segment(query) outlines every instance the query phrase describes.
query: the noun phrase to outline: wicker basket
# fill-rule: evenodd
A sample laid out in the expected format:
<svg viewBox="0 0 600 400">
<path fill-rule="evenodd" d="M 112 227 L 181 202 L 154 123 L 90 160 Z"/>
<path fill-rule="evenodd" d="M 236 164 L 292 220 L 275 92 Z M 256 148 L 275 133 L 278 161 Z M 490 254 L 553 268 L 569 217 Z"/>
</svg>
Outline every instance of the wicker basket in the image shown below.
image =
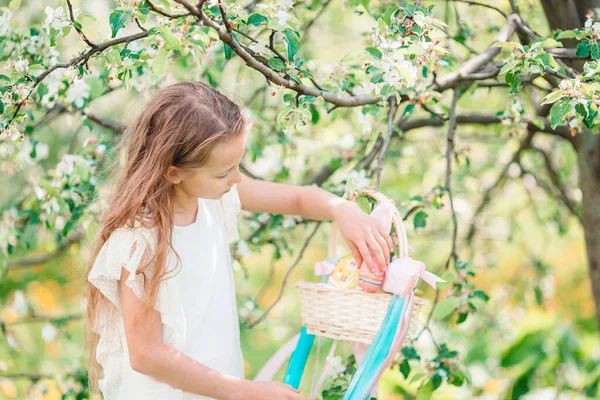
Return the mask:
<svg viewBox="0 0 600 400">
<path fill-rule="evenodd" d="M 353 289 L 338 288 L 325 283 L 311 283 L 302 281 L 294 285 L 299 294 L 301 306 L 301 315 L 303 324 L 309 333 L 337 340 L 351 341 L 369 344 L 373 341 L 383 321 L 392 298 L 392 294 L 380 291 L 373 293 L 368 293 L 357 287 Z M 405 340 L 409 340 L 414 337 L 420 311 L 426 301 L 414 295 L 413 311 L 410 322 L 410 328 Z M 408 242 L 401 218 L 394 219 L 400 249 L 399 254 L 408 254 Z M 331 259 L 337 259 L 335 252 L 337 244 L 337 231 L 334 225 L 329 240 L 329 254 Z M 378 200 L 387 200 L 382 194 L 369 192 L 367 193 Z"/>
</svg>

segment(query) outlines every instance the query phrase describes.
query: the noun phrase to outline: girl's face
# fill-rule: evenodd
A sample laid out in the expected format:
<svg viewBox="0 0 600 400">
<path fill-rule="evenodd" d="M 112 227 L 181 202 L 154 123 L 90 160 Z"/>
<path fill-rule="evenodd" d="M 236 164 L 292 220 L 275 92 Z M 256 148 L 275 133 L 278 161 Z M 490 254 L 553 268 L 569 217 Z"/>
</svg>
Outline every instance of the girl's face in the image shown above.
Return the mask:
<svg viewBox="0 0 600 400">
<path fill-rule="evenodd" d="M 239 165 L 245 152 L 247 136 L 247 132 L 244 132 L 227 141 L 223 141 L 217 144 L 211 153 L 209 163 L 201 167 L 188 170 L 178 170 L 174 171 L 176 176 L 174 181 L 180 180 L 176 188 L 191 197 L 198 197 L 210 199 L 219 199 L 230 190 L 233 185 L 241 181 L 242 176 L 239 170 Z"/>
</svg>

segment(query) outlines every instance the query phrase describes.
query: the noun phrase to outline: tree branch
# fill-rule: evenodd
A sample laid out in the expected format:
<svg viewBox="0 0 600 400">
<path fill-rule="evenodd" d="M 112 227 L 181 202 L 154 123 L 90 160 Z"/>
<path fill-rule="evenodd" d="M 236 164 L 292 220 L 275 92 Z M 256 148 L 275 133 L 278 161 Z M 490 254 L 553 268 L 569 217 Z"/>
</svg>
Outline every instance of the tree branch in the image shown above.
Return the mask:
<svg viewBox="0 0 600 400">
<path fill-rule="evenodd" d="M 161 15 L 171 19 L 175 19 L 189 16 L 192 13 L 178 14 L 171 14 L 163 11 L 153 4 L 151 0 L 146 0 L 147 4 L 148 4 L 150 9 L 155 12 Z"/>
<path fill-rule="evenodd" d="M 497 47 L 493 47 L 493 43 L 508 41 L 515 31 L 520 18 L 517 14 L 512 14 L 507 17 L 507 22 L 494 38 L 488 49 L 479 55 L 472 58 L 465 62 L 460 66 L 458 71 L 447 74 L 437 78 L 433 85 L 433 89 L 437 91 L 443 91 L 455 86 L 458 83 L 469 82 L 472 78 L 468 77 L 487 64 L 500 53 L 501 48 Z"/>
<path fill-rule="evenodd" d="M 39 75 L 36 79 L 31 89 L 24 100 L 21 100 L 18 104 L 12 116 L 7 125 L 10 125 L 14 120 L 21 109 L 39 84 L 49 75 L 54 71 L 58 69 L 62 69 L 77 65 L 81 63 L 86 63 L 94 54 L 103 52 L 105 50 L 111 47 L 125 43 L 129 43 L 133 41 L 148 37 L 148 31 L 144 31 L 135 34 L 107 41 L 98 45 L 96 45 L 90 50 L 78 56 L 73 58 L 68 63 L 59 63 L 54 65 Z"/>
<path fill-rule="evenodd" d="M 75 232 L 67 237 L 65 240 L 60 243 L 55 251 L 24 258 L 12 260 L 8 259 L 6 269 L 9 270 L 19 269 L 29 267 L 48 262 L 57 256 L 73 244 L 80 242 L 84 237 L 83 232 Z"/>
<path fill-rule="evenodd" d="M 216 31 L 221 41 L 228 45 L 249 67 L 256 70 L 265 76 L 266 79 L 276 84 L 287 88 L 308 96 L 321 97 L 326 101 L 338 107 L 352 107 L 377 103 L 382 99 L 379 97 L 372 97 L 368 95 L 342 97 L 336 94 L 312 88 L 307 86 L 285 78 L 278 73 L 259 61 L 245 50 L 228 32 L 221 29 L 218 24 L 208 17 L 201 11 L 184 0 L 174 0 L 183 6 L 196 16 L 200 25 L 205 25 Z"/>
<path fill-rule="evenodd" d="M 531 146 L 531 150 L 542 155 L 544 162 L 545 167 L 549 177 L 553 185 L 557 190 L 559 194 L 559 198 L 565 206 L 579 221 L 579 222 L 583 224 L 582 216 L 576 209 L 574 201 L 568 197 L 567 193 L 565 189 L 560 180 L 560 177 L 555 169 L 550 156 L 547 152 L 542 149 L 535 146 Z M 548 190 L 553 197 L 554 195 L 547 184 L 546 186 L 548 187 L 547 192 Z"/>
</svg>

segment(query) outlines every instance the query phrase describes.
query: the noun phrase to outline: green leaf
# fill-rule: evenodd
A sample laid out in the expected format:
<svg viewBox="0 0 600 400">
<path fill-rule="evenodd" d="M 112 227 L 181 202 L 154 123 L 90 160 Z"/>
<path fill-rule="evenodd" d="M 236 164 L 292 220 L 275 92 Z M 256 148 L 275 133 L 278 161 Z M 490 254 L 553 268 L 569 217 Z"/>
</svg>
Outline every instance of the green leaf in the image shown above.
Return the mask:
<svg viewBox="0 0 600 400">
<path fill-rule="evenodd" d="M 11 79 L 7 76 L 3 74 L 0 74 L 0 80 L 2 80 L 6 81 L 10 83 L 11 81 Z"/>
<path fill-rule="evenodd" d="M 381 60 L 382 56 L 382 52 L 378 49 L 373 47 L 368 47 L 364 49 L 374 58 L 378 60 Z"/>
<path fill-rule="evenodd" d="M 163 47 L 158 53 L 155 57 L 152 63 L 152 68 L 154 73 L 158 75 L 162 75 L 166 72 L 167 66 L 168 56 L 169 50 Z"/>
<path fill-rule="evenodd" d="M 129 11 L 119 10 L 115 10 L 110 14 L 109 21 L 111 28 L 111 37 L 114 38 L 119 30 L 123 28 L 128 20 L 131 16 L 131 13 Z"/>
<path fill-rule="evenodd" d="M 499 73 L 501 75 L 506 73 L 512 70 L 517 66 L 523 62 L 520 60 L 514 60 L 504 65 L 501 69 Z"/>
<path fill-rule="evenodd" d="M 513 50 L 516 49 L 523 51 L 523 49 L 522 45 L 517 43 L 511 42 L 497 42 L 493 44 L 492 47 L 497 47 L 509 49 Z"/>
<path fill-rule="evenodd" d="M 576 52 L 576 56 L 579 58 L 585 58 L 589 57 L 590 53 L 590 43 L 587 41 L 583 41 L 585 42 L 581 42 L 577 45 Z"/>
<path fill-rule="evenodd" d="M 230 46 L 223 42 L 223 47 L 225 59 L 229 60 L 230 59 L 233 57 L 233 50 Z"/>
<path fill-rule="evenodd" d="M 487 304 L 487 302 L 482 299 L 478 297 L 474 297 L 469 300 L 469 302 L 478 310 L 482 310 L 486 308 Z"/>
<path fill-rule="evenodd" d="M 538 286 L 537 285 L 534 289 L 534 292 L 536 303 L 541 306 L 543 303 L 543 296 L 542 289 Z"/>
<path fill-rule="evenodd" d="M 247 23 L 248 25 L 259 26 L 262 22 L 267 21 L 267 17 L 259 13 L 253 13 L 248 17 L 248 21 Z"/>
<path fill-rule="evenodd" d="M 577 37 L 577 33 L 573 31 L 569 30 L 565 31 L 562 31 L 558 32 L 555 38 L 556 40 L 569 39 L 575 38 Z"/>
<path fill-rule="evenodd" d="M 550 111 L 550 118 L 551 126 L 553 129 L 557 126 L 564 123 L 564 117 L 571 111 L 572 107 L 568 101 L 558 102 L 554 104 Z"/>
<path fill-rule="evenodd" d="M 461 323 L 465 322 L 468 317 L 469 314 L 467 313 L 460 313 L 458 317 L 456 322 L 458 323 L 456 324 L 461 324 Z"/>
<path fill-rule="evenodd" d="M 385 22 L 386 25 L 390 26 L 392 25 L 391 20 L 393 14 L 398 10 L 398 6 L 395 6 L 388 8 L 384 14 L 381 19 Z"/>
<path fill-rule="evenodd" d="M 367 214 L 371 214 L 371 205 L 369 201 L 366 197 L 362 196 L 359 196 L 355 201 L 357 205 L 361 208 L 361 210 Z"/>
<path fill-rule="evenodd" d="M 422 228 L 426 227 L 426 219 L 428 215 L 425 211 L 420 211 L 415 215 L 413 224 L 415 229 Z"/>
<path fill-rule="evenodd" d="M 591 46 L 591 51 L 590 51 L 592 59 L 600 59 L 600 45 L 597 43 L 595 43 L 595 44 Z"/>
<path fill-rule="evenodd" d="M 73 24 L 73 26 L 77 29 L 81 30 L 82 29 L 82 25 L 78 22 L 76 20 Z"/>
<path fill-rule="evenodd" d="M 294 58 L 301 48 L 300 38 L 298 32 L 295 31 L 287 27 L 283 32 L 285 37 L 284 38 L 287 44 L 288 54 L 288 61 L 294 61 Z"/>
<path fill-rule="evenodd" d="M 440 302 L 436 305 L 432 316 L 434 320 L 438 321 L 444 319 L 453 313 L 459 304 L 459 299 L 456 297 L 451 297 L 447 299 Z"/>
<path fill-rule="evenodd" d="M 562 43 L 550 38 L 548 38 L 542 42 L 542 47 L 545 48 L 554 48 L 563 47 L 563 45 Z"/>
<path fill-rule="evenodd" d="M 400 371 L 404 377 L 406 379 L 407 379 L 410 373 L 411 369 L 410 365 L 406 357 L 400 365 Z"/>
<path fill-rule="evenodd" d="M 82 125 L 86 127 L 91 131 L 93 131 L 93 123 L 87 118 L 86 118 L 82 121 Z"/>
<path fill-rule="evenodd" d="M 13 0 L 11 1 L 10 1 L 9 5 L 8 5 L 11 10 L 16 10 L 20 7 L 21 3 L 21 0 Z"/>
<path fill-rule="evenodd" d="M 0 114 L 3 114 L 5 110 L 3 102 L 0 99 Z"/>
<path fill-rule="evenodd" d="M 106 56 L 107 60 L 112 64 L 119 64 L 121 61 L 120 53 L 116 48 L 112 48 L 107 52 Z"/>
<path fill-rule="evenodd" d="M 565 90 L 558 90 L 556 91 L 551 93 L 546 96 L 543 100 L 542 105 L 546 104 L 550 104 L 555 102 L 567 94 Z"/>
<path fill-rule="evenodd" d="M 270 68 L 274 69 L 276 71 L 280 71 L 284 69 L 285 69 L 285 65 L 283 61 L 279 58 L 272 58 L 268 60 L 268 64 Z"/>
<path fill-rule="evenodd" d="M 427 400 L 431 399 L 432 393 L 433 395 L 434 388 L 433 384 L 431 380 L 429 380 L 419 387 L 417 394 L 417 400 Z"/>
<path fill-rule="evenodd" d="M 403 347 L 401 350 L 402 355 L 408 359 L 411 360 L 411 359 L 420 360 L 421 358 L 418 354 L 415 348 L 411 346 L 407 346 L 409 347 Z"/>
<path fill-rule="evenodd" d="M 165 25 L 161 28 L 160 33 L 162 38 L 164 39 L 165 43 L 165 47 L 169 50 L 173 49 L 177 49 L 181 47 L 181 43 L 179 40 L 173 33 L 169 26 L 170 25 Z"/>
</svg>

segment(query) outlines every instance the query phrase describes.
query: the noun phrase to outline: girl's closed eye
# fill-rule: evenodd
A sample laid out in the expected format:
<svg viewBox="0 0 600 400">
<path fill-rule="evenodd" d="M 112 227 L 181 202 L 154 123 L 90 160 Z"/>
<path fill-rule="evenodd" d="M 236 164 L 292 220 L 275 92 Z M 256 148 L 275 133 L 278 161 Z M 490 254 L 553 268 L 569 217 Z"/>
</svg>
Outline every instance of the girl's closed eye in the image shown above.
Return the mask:
<svg viewBox="0 0 600 400">
<path fill-rule="evenodd" d="M 224 175 L 218 176 L 216 177 L 219 179 L 223 179 L 227 177 L 228 175 L 229 177 L 230 171 L 226 172 Z"/>
</svg>

